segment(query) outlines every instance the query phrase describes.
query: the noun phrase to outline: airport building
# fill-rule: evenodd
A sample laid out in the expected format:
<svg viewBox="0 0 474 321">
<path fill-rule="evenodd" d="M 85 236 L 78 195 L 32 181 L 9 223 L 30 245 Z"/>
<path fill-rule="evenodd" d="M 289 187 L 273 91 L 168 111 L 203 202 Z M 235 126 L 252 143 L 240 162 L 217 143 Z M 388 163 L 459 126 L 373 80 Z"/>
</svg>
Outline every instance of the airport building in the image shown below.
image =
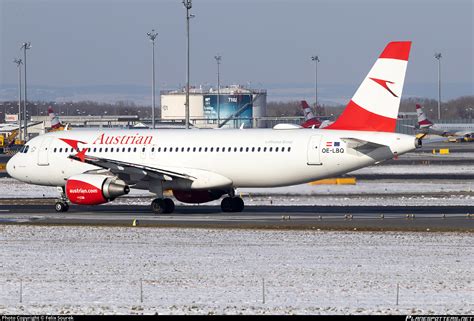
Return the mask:
<svg viewBox="0 0 474 321">
<path fill-rule="evenodd" d="M 266 90 L 258 90 L 246 88 L 236 85 L 220 88 L 219 92 L 215 89 L 191 88 L 189 96 L 190 114 L 190 123 L 201 128 L 205 127 L 214 128 L 221 124 L 221 127 L 239 128 L 243 125 L 247 128 L 266 127 L 265 122 L 258 119 L 266 116 L 266 108 L 267 94 Z M 185 119 L 185 109 L 186 93 L 184 88 L 183 90 L 165 91 L 161 91 L 161 118 L 165 121 L 181 121 Z"/>
</svg>

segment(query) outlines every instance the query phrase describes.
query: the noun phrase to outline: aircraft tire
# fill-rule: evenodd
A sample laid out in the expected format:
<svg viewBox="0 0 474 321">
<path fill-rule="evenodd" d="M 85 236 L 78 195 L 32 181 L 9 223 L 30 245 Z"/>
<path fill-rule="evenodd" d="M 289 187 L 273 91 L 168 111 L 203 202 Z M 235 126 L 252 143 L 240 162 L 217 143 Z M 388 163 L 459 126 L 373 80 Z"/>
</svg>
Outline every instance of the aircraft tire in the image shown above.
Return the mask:
<svg viewBox="0 0 474 321">
<path fill-rule="evenodd" d="M 175 205 L 173 201 L 169 198 L 161 199 L 162 198 L 158 198 L 153 200 L 151 204 L 151 208 L 154 214 L 168 214 L 173 212 L 175 208 Z"/>
<path fill-rule="evenodd" d="M 221 208 L 222 212 L 232 212 L 233 210 L 233 206 L 232 198 L 230 197 L 225 197 L 221 202 Z"/>
<path fill-rule="evenodd" d="M 172 199 L 168 198 L 166 198 L 162 201 L 164 201 L 165 210 L 164 213 L 173 213 L 175 209 L 175 205 Z"/>
<path fill-rule="evenodd" d="M 151 204 L 151 208 L 154 214 L 162 214 L 166 213 L 165 210 L 166 209 L 164 199 L 156 198 L 158 199 L 154 199 Z"/>
<path fill-rule="evenodd" d="M 67 203 L 63 202 L 56 202 L 55 207 L 56 212 L 64 212 L 68 211 L 69 207 L 69 205 Z"/>
<path fill-rule="evenodd" d="M 244 203 L 241 197 L 235 197 L 231 199 L 232 201 L 232 212 L 242 212 L 244 209 Z"/>
</svg>

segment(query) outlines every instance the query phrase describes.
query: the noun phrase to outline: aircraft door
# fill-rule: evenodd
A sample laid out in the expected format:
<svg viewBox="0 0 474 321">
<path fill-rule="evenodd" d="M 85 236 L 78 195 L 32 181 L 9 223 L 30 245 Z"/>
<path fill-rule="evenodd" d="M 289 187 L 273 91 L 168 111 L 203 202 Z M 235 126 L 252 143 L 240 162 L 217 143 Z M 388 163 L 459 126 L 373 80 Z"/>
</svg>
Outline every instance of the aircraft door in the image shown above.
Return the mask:
<svg viewBox="0 0 474 321">
<path fill-rule="evenodd" d="M 49 160 L 48 155 L 50 146 L 54 138 L 52 137 L 45 137 L 40 144 L 38 152 L 37 165 L 42 166 L 48 166 L 49 164 Z"/>
<path fill-rule="evenodd" d="M 307 164 L 310 165 L 322 165 L 322 163 L 320 159 L 320 149 L 321 135 L 314 135 L 312 136 L 311 136 L 308 143 L 307 152 Z"/>
</svg>

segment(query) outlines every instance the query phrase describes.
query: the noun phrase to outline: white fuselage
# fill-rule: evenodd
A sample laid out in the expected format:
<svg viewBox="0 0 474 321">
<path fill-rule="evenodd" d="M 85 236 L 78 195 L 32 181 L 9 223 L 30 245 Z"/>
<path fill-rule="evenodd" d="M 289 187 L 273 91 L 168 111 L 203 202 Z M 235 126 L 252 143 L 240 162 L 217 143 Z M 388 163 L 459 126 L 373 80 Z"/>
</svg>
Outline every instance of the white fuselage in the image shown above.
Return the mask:
<svg viewBox="0 0 474 321">
<path fill-rule="evenodd" d="M 7 165 L 8 173 L 16 179 L 30 183 L 42 185 L 63 186 L 69 177 L 89 171 L 98 170 L 96 166 L 90 165 L 67 157 L 78 153 L 60 138 L 85 142 L 78 145 L 79 149 L 88 148 L 86 155 L 192 174 L 195 170 L 200 175 L 207 172 L 230 179 L 232 187 L 271 187 L 292 185 L 341 174 L 382 161 L 415 149 L 415 137 L 394 133 L 332 130 L 310 129 L 246 129 L 238 130 L 224 129 L 194 130 L 172 129 L 144 130 L 75 130 L 50 133 L 37 137 L 28 142 L 28 151 L 14 156 Z M 362 140 L 381 145 L 381 147 L 362 151 L 350 147 L 344 140 L 348 138 Z M 141 176 L 138 170 L 133 188 L 150 189 L 153 181 Z M 203 181 L 196 188 L 213 188 L 213 175 Z"/>
<path fill-rule="evenodd" d="M 474 123 L 437 123 L 430 126 L 420 128 L 420 132 L 429 134 L 433 134 L 443 136 L 471 136 L 474 132 Z"/>
</svg>

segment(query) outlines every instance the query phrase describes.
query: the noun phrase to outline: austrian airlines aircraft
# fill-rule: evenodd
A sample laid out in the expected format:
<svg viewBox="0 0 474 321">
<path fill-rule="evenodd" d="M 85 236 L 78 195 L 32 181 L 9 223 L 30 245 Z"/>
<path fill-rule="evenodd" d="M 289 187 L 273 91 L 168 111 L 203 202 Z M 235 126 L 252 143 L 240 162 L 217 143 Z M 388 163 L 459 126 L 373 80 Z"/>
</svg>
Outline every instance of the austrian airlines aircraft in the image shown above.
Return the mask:
<svg viewBox="0 0 474 321">
<path fill-rule="evenodd" d="M 333 122 L 326 120 L 322 121 L 317 118 L 313 113 L 310 107 L 306 101 L 307 100 L 302 100 L 300 103 L 304 114 L 305 120 L 301 125 L 302 127 L 307 128 L 322 128 L 326 127 Z"/>
<path fill-rule="evenodd" d="M 305 129 L 299 126 L 277 126 L 273 129 L 216 129 L 120 130 L 77 130 L 52 132 L 32 139 L 7 163 L 7 171 L 12 177 L 28 183 L 61 187 L 61 197 L 56 203 L 56 211 L 67 211 L 68 203 L 93 205 L 105 203 L 128 193 L 131 188 L 148 190 L 158 196 L 150 205 L 154 213 L 171 213 L 174 209 L 174 202 L 168 198 L 163 198 L 163 190 L 172 189 L 175 199 L 187 203 L 202 203 L 218 199 L 227 194 L 220 204 L 223 212 L 240 212 L 245 208 L 241 198 L 235 196 L 235 187 L 272 187 L 293 185 L 342 174 L 389 159 L 419 147 L 419 141 L 414 137 L 394 132 L 410 49 L 411 42 L 391 42 L 385 48 L 340 117 L 325 129 Z"/>
<path fill-rule="evenodd" d="M 418 126 L 415 126 L 418 132 L 425 134 L 431 134 L 448 137 L 451 136 L 464 137 L 468 138 L 473 136 L 474 132 L 474 123 L 439 123 L 435 124 L 428 119 L 421 105 L 416 104 L 416 110 L 418 118 Z"/>
</svg>

